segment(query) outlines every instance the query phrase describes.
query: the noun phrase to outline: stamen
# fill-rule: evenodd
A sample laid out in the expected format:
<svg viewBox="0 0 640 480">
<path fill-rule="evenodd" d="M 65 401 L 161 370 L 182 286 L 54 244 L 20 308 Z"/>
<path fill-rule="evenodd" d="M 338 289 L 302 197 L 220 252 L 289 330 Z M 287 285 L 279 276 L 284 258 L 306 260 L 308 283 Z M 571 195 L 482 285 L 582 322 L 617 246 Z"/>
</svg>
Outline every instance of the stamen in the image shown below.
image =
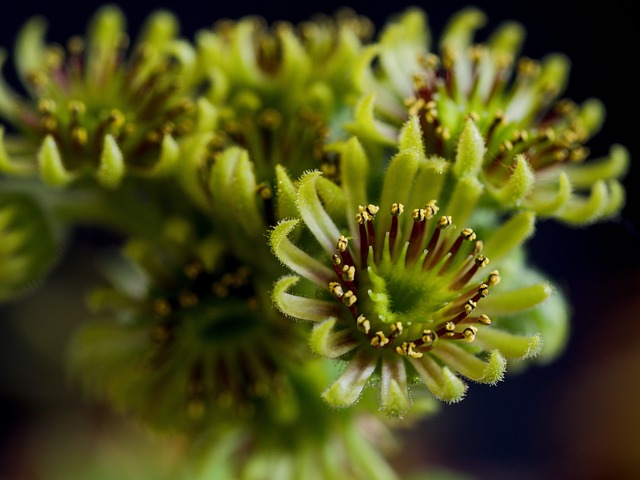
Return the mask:
<svg viewBox="0 0 640 480">
<path fill-rule="evenodd" d="M 391 225 L 389 242 L 390 254 L 393 254 L 393 250 L 394 251 L 398 233 L 398 216 L 404 212 L 404 206 L 401 204 L 393 203 L 391 207 L 392 222 Z"/>
<path fill-rule="evenodd" d="M 371 324 L 370 326 L 370 322 L 364 315 L 360 315 L 356 320 L 357 326 L 360 330 L 366 334 L 368 334 L 370 330 Z"/>
<path fill-rule="evenodd" d="M 389 343 L 389 340 L 382 331 L 378 331 L 371 340 L 370 344 L 375 347 L 378 348 L 382 347 Z"/>
</svg>

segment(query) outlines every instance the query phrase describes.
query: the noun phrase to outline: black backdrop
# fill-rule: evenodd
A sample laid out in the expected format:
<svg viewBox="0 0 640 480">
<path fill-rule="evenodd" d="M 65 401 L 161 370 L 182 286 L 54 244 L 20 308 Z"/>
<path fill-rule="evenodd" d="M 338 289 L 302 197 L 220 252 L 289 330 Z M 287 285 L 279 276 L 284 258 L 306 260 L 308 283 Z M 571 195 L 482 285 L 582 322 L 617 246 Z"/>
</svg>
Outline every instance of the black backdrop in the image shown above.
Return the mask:
<svg viewBox="0 0 640 480">
<path fill-rule="evenodd" d="M 632 154 L 632 167 L 627 178 L 628 201 L 621 218 L 585 229 L 570 229 L 552 222 L 542 222 L 530 246 L 532 260 L 563 288 L 573 306 L 572 335 L 566 353 L 552 365 L 535 368 L 507 380 L 496 388 L 474 386 L 463 403 L 445 408 L 441 415 L 424 423 L 413 436 L 407 461 L 419 463 L 421 459 L 490 479 L 529 478 L 640 479 L 640 413 L 632 407 L 640 401 L 640 342 L 636 333 L 640 319 L 640 243 L 638 215 L 640 176 L 638 153 L 638 51 L 640 46 L 635 17 L 625 2 L 618 0 L 586 7 L 552 0 L 492 1 L 471 2 L 489 14 L 489 29 L 507 18 L 522 22 L 528 33 L 523 53 L 536 59 L 552 51 L 566 52 L 573 64 L 567 96 L 579 102 L 593 95 L 603 100 L 609 113 L 604 127 L 589 145 L 594 156 L 605 155 L 612 143 L 625 144 Z M 0 477 L 17 474 L 9 469 L 24 454 L 23 431 L 46 416 L 48 410 L 76 400 L 73 393 L 52 394 L 51 389 L 73 390 L 55 368 L 56 351 L 34 355 L 22 326 L 8 317 L 38 296 L 22 299 L 16 307 L 0 309 L 0 346 Z M 183 36 L 191 38 L 196 29 L 207 27 L 218 18 L 258 14 L 270 21 L 281 19 L 300 21 L 317 12 L 330 13 L 345 3 L 313 0 L 293 3 L 274 1 L 261 3 L 244 0 L 212 2 L 190 0 L 155 2 L 120 2 L 133 32 L 151 10 L 164 6 L 180 16 Z M 0 15 L 0 47 L 10 50 L 19 25 L 32 14 L 42 14 L 50 20 L 49 38 L 64 42 L 71 34 L 83 32 L 87 20 L 101 2 L 23 0 L 3 5 Z M 347 5 L 381 25 L 386 17 L 412 4 L 425 8 L 435 37 L 451 14 L 470 3 L 459 0 L 443 2 L 351 2 Z M 53 279 L 84 268 L 76 256 L 58 269 Z M 89 243 L 96 238 L 79 236 L 79 242 Z M 49 364 L 43 371 L 38 362 L 44 360 Z M 40 387 L 23 386 L 38 381 Z M 10 66 L 3 67 L 10 77 Z"/>
</svg>

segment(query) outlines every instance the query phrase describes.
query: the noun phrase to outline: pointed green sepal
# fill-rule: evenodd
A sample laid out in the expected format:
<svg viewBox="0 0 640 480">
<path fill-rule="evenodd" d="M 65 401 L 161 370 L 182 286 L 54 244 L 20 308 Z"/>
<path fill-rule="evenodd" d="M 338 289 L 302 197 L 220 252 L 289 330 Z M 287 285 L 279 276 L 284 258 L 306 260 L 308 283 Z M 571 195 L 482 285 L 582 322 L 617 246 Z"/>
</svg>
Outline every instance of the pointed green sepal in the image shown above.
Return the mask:
<svg viewBox="0 0 640 480">
<path fill-rule="evenodd" d="M 570 224 L 577 225 L 585 225 L 598 220 L 606 209 L 609 202 L 608 190 L 605 181 L 601 180 L 592 185 L 591 193 L 588 198 L 577 195 L 572 196 L 564 207 L 557 216 L 564 221 Z"/>
<path fill-rule="evenodd" d="M 180 159 L 180 148 L 177 142 L 170 134 L 165 134 L 161 144 L 160 155 L 158 161 L 149 171 L 149 175 L 162 177 L 171 175 L 174 171 Z"/>
<path fill-rule="evenodd" d="M 535 213 L 524 211 L 513 216 L 496 230 L 484 243 L 484 247 L 483 251 L 484 255 L 491 259 L 492 264 L 496 264 L 515 249 L 521 246 L 527 239 L 533 235 L 535 228 Z"/>
<path fill-rule="evenodd" d="M 547 299 L 553 292 L 553 287 L 547 283 L 539 283 L 532 285 L 512 290 L 492 292 L 489 296 L 483 299 L 480 305 L 480 309 L 489 316 L 514 313 L 530 309 L 538 305 Z"/>
<path fill-rule="evenodd" d="M 497 188 L 489 187 L 489 190 L 494 198 L 502 205 L 506 207 L 517 207 L 521 205 L 527 195 L 532 191 L 535 181 L 535 175 L 528 162 L 523 154 L 517 154 L 514 159 L 514 169 L 506 183 L 501 187 Z"/>
<path fill-rule="evenodd" d="M 73 180 L 75 176 L 65 168 L 62 160 L 60 151 L 54 139 L 51 135 L 47 135 L 44 140 L 38 153 L 38 164 L 41 177 L 46 184 L 53 187 L 64 187 Z"/>
<path fill-rule="evenodd" d="M 477 177 L 482 167 L 484 157 L 486 150 L 484 139 L 472 118 L 470 116 L 466 121 L 457 144 L 457 150 L 455 162 L 453 166 L 453 171 L 457 178 Z"/>
<path fill-rule="evenodd" d="M 353 405 L 359 398 L 375 369 L 377 364 L 377 358 L 372 356 L 367 350 L 362 350 L 348 362 L 347 366 L 335 383 L 322 393 L 322 397 L 331 405 L 338 408 L 347 407 Z"/>
<path fill-rule="evenodd" d="M 106 134 L 104 140 L 100 160 L 99 168 L 96 173 L 97 179 L 100 184 L 107 188 L 114 189 L 119 186 L 123 178 L 125 171 L 125 166 L 123 154 L 114 138 L 111 134 Z"/>
<path fill-rule="evenodd" d="M 452 372 L 448 367 L 439 365 L 430 355 L 425 355 L 419 359 L 410 358 L 410 362 L 420 376 L 429 391 L 439 400 L 449 403 L 457 403 L 463 399 L 469 386 Z"/>
<path fill-rule="evenodd" d="M 584 189 L 590 187 L 599 180 L 605 180 L 622 178 L 627 173 L 630 162 L 630 156 L 629 152 L 624 146 L 616 144 L 612 146 L 608 157 L 590 160 L 589 162 L 578 165 L 569 165 L 564 169 L 575 189 Z"/>
<path fill-rule="evenodd" d="M 447 365 L 465 377 L 477 382 L 493 385 L 503 379 L 506 368 L 506 358 L 497 350 L 492 351 L 485 360 L 477 356 L 463 348 L 449 341 L 440 341 L 437 348 L 433 350 L 433 355 L 437 357 Z"/>
<path fill-rule="evenodd" d="M 401 356 L 384 356 L 381 363 L 381 373 L 380 406 L 384 413 L 393 418 L 400 418 L 404 414 L 411 404 L 408 391 L 405 363 Z"/>
<path fill-rule="evenodd" d="M 278 219 L 294 219 L 299 217 L 299 213 L 297 207 L 297 188 L 284 167 L 279 164 L 275 166 L 276 179 L 276 183 L 275 187 L 276 191 L 276 210 Z"/>
<path fill-rule="evenodd" d="M 417 151 L 421 159 L 425 159 L 425 151 L 423 134 L 419 119 L 416 115 L 412 115 L 404 124 L 400 132 L 398 150 L 400 151 L 408 149 L 412 149 Z"/>
<path fill-rule="evenodd" d="M 331 218 L 327 213 L 319 197 L 316 184 L 321 175 L 320 171 L 312 171 L 304 174 L 300 181 L 298 192 L 298 203 L 300 214 L 305 223 L 317 239 L 321 247 L 329 254 L 333 254 L 335 247 L 335 243 L 339 238 L 341 234 Z"/>
<path fill-rule="evenodd" d="M 505 357 L 509 359 L 524 359 L 537 356 L 541 351 L 543 344 L 543 340 L 540 334 L 535 334 L 530 336 L 516 335 L 496 328 L 488 327 L 482 329 L 476 337 L 475 342 L 487 350 L 498 350 Z"/>
<path fill-rule="evenodd" d="M 299 223 L 299 220 L 283 220 L 277 224 L 271 233 L 269 239 L 272 250 L 278 259 L 289 268 L 300 275 L 324 287 L 331 281 L 335 279 L 335 272 L 334 272 L 316 259 L 299 248 L 289 240 L 289 236 Z"/>
<path fill-rule="evenodd" d="M 395 144 L 397 140 L 397 135 L 394 129 L 376 119 L 375 112 L 376 95 L 372 93 L 362 98 L 356 105 L 354 114 L 356 119 L 351 123 L 345 126 L 347 131 L 366 141 L 371 141 L 391 146 Z"/>
<path fill-rule="evenodd" d="M 572 194 L 572 186 L 568 176 L 564 171 L 559 172 L 557 189 L 554 193 L 546 192 L 541 188 L 535 189 L 531 195 L 527 198 L 523 204 L 525 207 L 534 211 L 540 216 L 546 217 L 554 215 L 561 210 L 570 199 Z"/>
<path fill-rule="evenodd" d="M 483 185 L 480 181 L 473 177 L 465 177 L 457 182 L 447 207 L 447 214 L 451 216 L 455 224 L 461 228 L 464 228 L 476 208 L 479 199 L 484 189 Z"/>
<path fill-rule="evenodd" d="M 298 319 L 316 322 L 325 320 L 330 317 L 338 317 L 342 312 L 341 305 L 334 301 L 331 302 L 307 298 L 288 293 L 291 288 L 298 283 L 300 277 L 293 275 L 283 277 L 276 282 L 272 292 L 272 299 L 280 311 L 286 315 Z"/>
</svg>

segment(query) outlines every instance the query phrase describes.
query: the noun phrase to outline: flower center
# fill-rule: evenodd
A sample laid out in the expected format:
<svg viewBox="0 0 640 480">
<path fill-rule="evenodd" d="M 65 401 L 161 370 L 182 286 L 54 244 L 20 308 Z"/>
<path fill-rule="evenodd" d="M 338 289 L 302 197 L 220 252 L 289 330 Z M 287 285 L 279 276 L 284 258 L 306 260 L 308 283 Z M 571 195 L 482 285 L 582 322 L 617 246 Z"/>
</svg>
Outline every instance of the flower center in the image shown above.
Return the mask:
<svg viewBox="0 0 640 480">
<path fill-rule="evenodd" d="M 350 328 L 355 328 L 366 337 L 371 346 L 418 358 L 433 347 L 439 339 L 474 341 L 477 330 L 474 324 L 491 324 L 487 315 L 472 315 L 478 303 L 500 279 L 498 271 L 492 271 L 484 281 L 473 282 L 477 272 L 488 264 L 489 260 L 481 254 L 482 244 L 472 229 L 466 228 L 455 235 L 451 216 L 435 217 L 439 209 L 433 199 L 422 208 L 412 210 L 412 221 L 402 229 L 400 218 L 404 211 L 403 204 L 391 205 L 391 219 L 381 245 L 376 238 L 375 217 L 380 209 L 374 205 L 360 207 L 356 217 L 359 227 L 358 238 L 354 249 L 344 235 L 338 239 L 332 261 L 337 280 L 329 284 L 329 289 L 349 310 L 354 321 Z"/>
</svg>

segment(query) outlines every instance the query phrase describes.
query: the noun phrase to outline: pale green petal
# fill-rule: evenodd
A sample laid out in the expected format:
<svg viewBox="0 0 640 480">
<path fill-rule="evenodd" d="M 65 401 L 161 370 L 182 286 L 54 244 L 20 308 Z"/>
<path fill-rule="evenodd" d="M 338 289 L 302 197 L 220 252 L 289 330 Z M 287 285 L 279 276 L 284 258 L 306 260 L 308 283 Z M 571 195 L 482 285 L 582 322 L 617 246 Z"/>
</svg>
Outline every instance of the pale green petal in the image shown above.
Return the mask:
<svg viewBox="0 0 640 480">
<path fill-rule="evenodd" d="M 300 277 L 296 276 L 284 276 L 275 283 L 272 295 L 273 300 L 277 306 L 285 315 L 296 318 L 316 322 L 321 321 L 331 317 L 339 317 L 343 311 L 342 305 L 334 301 L 324 301 L 315 299 L 311 299 L 287 293 L 287 291 L 295 285 L 299 281 Z"/>
<path fill-rule="evenodd" d="M 45 183 L 53 187 L 62 187 L 73 181 L 74 175 L 66 169 L 63 163 L 60 152 L 54 139 L 51 135 L 47 135 L 44 140 L 38 154 L 38 163 L 41 176 Z"/>
<path fill-rule="evenodd" d="M 429 355 L 425 355 L 419 359 L 409 358 L 410 362 L 422 379 L 429 391 L 438 399 L 448 403 L 456 403 L 463 399 L 466 393 L 468 386 L 446 366 L 441 366 Z"/>
<path fill-rule="evenodd" d="M 397 356 L 384 356 L 381 363 L 381 373 L 380 404 L 382 410 L 388 415 L 395 418 L 400 417 L 404 414 L 409 407 L 411 403 L 409 396 L 407 384 L 407 379 L 404 358 Z"/>
<path fill-rule="evenodd" d="M 322 263 L 299 248 L 290 241 L 288 237 L 298 224 L 299 220 L 286 220 L 280 222 L 273 230 L 270 236 L 270 243 L 273 251 L 277 258 L 285 265 L 295 272 L 312 281 L 324 287 L 331 281 L 335 280 L 335 272 L 327 267 Z"/>
<path fill-rule="evenodd" d="M 438 345 L 431 353 L 437 357 L 450 367 L 466 377 L 479 383 L 494 384 L 503 379 L 504 374 L 506 367 L 506 359 L 496 350 L 492 351 L 487 359 L 483 360 L 470 352 L 456 345 L 451 341 L 441 341 Z"/>
<path fill-rule="evenodd" d="M 486 150 L 484 138 L 471 118 L 468 118 L 460 135 L 457 145 L 457 150 L 455 162 L 453 166 L 453 171 L 457 178 L 477 177 L 482 167 Z"/>
<path fill-rule="evenodd" d="M 275 169 L 276 175 L 276 194 L 277 216 L 280 219 L 289 219 L 298 218 L 299 214 L 296 204 L 297 200 L 297 189 L 286 170 L 282 165 L 276 165 Z"/>
<path fill-rule="evenodd" d="M 104 139 L 100 160 L 99 167 L 96 174 L 98 181 L 102 186 L 110 189 L 114 189 L 118 187 L 125 173 L 125 165 L 123 155 L 116 141 L 111 134 L 107 134 Z"/>
<path fill-rule="evenodd" d="M 599 180 L 617 179 L 622 177 L 627 173 L 630 162 L 630 155 L 627 149 L 621 145 L 613 145 L 610 150 L 609 156 L 603 158 L 588 160 L 590 161 L 577 165 L 568 165 L 564 169 L 575 189 L 584 189 L 589 188 Z"/>
<path fill-rule="evenodd" d="M 591 223 L 599 219 L 606 210 L 609 202 L 609 197 L 606 182 L 601 180 L 595 183 L 588 198 L 576 195 L 572 196 L 562 210 L 558 215 L 559 218 L 570 224 L 579 225 L 583 225 Z"/>
<path fill-rule="evenodd" d="M 510 359 L 521 359 L 530 358 L 538 355 L 542 348 L 543 344 L 543 339 L 541 335 L 537 334 L 529 336 L 516 335 L 497 328 L 489 327 L 482 328 L 475 338 L 474 343 L 480 346 L 485 350 L 499 350 L 501 354 Z"/>
<path fill-rule="evenodd" d="M 535 230 L 535 215 L 531 212 L 524 211 L 513 216 L 503 224 L 484 241 L 484 245 L 483 254 L 489 258 L 492 263 L 498 263 L 515 249 L 521 246 L 526 240 L 532 236 Z"/>
<path fill-rule="evenodd" d="M 362 350 L 348 362 L 347 366 L 338 379 L 326 390 L 322 393 L 322 397 L 331 405 L 335 407 L 347 407 L 353 405 L 359 398 L 363 390 L 377 366 L 377 357 L 373 356 L 366 350 Z"/>
<path fill-rule="evenodd" d="M 499 188 L 489 187 L 489 190 L 494 198 L 502 205 L 510 208 L 520 206 L 524 200 L 526 196 L 530 193 L 534 186 L 535 180 L 535 175 L 523 153 L 515 156 L 514 161 L 515 166 L 509 178 L 505 184 Z"/>
<path fill-rule="evenodd" d="M 551 285 L 547 283 L 540 283 L 529 286 L 511 290 L 492 292 L 488 297 L 482 299 L 478 306 L 479 311 L 490 316 L 513 313 L 530 309 L 543 302 L 553 293 L 553 289 Z"/>
<path fill-rule="evenodd" d="M 330 255 L 334 253 L 335 245 L 341 234 L 336 226 L 327 213 L 318 195 L 316 187 L 316 182 L 321 174 L 319 171 L 313 171 L 305 174 L 301 177 L 298 193 L 298 203 L 300 214 L 306 225 L 316 238 L 321 247 Z"/>
</svg>

